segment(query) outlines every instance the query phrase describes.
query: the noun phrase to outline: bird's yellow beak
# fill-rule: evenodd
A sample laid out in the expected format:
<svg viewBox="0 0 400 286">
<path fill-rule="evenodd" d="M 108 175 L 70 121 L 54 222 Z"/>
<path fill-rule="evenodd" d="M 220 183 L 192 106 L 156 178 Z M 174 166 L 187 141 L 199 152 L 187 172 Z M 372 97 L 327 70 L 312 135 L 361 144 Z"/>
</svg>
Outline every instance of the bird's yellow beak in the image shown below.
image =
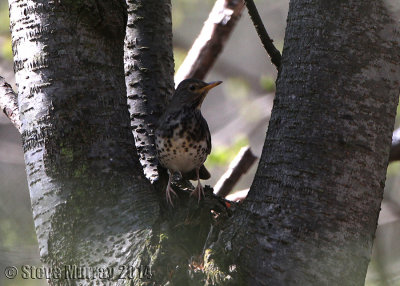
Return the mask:
<svg viewBox="0 0 400 286">
<path fill-rule="evenodd" d="M 200 89 L 199 90 L 200 93 L 208 92 L 209 90 L 217 86 L 223 82 L 221 81 L 213 81 L 215 82 L 206 83 L 208 84 Z"/>
</svg>

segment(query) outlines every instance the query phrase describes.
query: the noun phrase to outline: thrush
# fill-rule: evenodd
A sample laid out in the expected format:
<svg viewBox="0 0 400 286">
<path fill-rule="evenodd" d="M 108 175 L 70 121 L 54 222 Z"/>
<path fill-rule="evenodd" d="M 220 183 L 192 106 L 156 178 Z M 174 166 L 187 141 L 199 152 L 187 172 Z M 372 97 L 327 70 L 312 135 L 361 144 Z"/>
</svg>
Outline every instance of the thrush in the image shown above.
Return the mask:
<svg viewBox="0 0 400 286">
<path fill-rule="evenodd" d="M 177 173 L 183 178 L 198 181 L 196 188 L 191 194 L 196 196 L 199 202 L 204 193 L 200 180 L 210 178 L 210 174 L 203 165 L 208 155 L 211 151 L 211 137 L 208 125 L 201 112 L 201 108 L 203 101 L 209 90 L 223 82 L 217 81 L 208 83 L 195 79 L 186 79 L 179 84 L 165 112 L 160 119 L 155 132 L 155 137 L 157 154 L 160 164 L 168 170 L 169 178 L 166 190 L 166 201 L 173 206 L 171 194 L 177 195 L 171 186 L 173 175 Z"/>
</svg>

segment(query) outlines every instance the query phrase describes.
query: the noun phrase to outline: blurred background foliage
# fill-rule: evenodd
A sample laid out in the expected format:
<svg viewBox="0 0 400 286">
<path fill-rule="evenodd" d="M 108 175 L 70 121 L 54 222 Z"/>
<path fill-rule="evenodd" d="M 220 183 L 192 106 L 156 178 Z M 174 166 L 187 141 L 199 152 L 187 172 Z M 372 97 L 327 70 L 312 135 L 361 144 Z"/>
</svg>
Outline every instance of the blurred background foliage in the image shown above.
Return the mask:
<svg viewBox="0 0 400 286">
<path fill-rule="evenodd" d="M 214 185 L 243 145 L 250 145 L 256 155 L 260 155 L 267 128 L 275 90 L 276 70 L 267 57 L 245 10 L 223 52 L 206 80 L 223 80 L 224 84 L 213 90 L 203 103 L 203 113 L 209 123 L 212 134 L 213 150 L 206 163 L 213 176 L 206 184 Z M 0 285 L 24 285 L 28 286 L 47 285 L 43 279 L 29 280 L 20 279 L 9 280 L 4 277 L 4 267 L 11 265 L 20 266 L 25 264 L 40 265 L 27 185 L 23 157 L 19 135 L 2 113 L 0 119 Z M 392 163 L 388 168 L 385 194 L 374 246 L 373 257 L 367 275 L 366 285 L 400 285 L 400 246 L 398 242 L 400 235 L 400 178 L 399 174 L 400 163 Z M 191 45 L 200 31 L 215 1 L 211 0 L 172 0 L 175 68 L 179 67 Z M 288 5 L 289 0 L 255 0 L 269 33 L 278 49 L 282 50 Z M 0 74 L 15 86 L 12 65 L 12 55 L 8 16 L 7 0 L 0 0 Z M 235 191 L 249 188 L 256 169 L 256 165 L 241 179 Z M 396 0 L 389 0 L 394 14 L 400 19 L 400 3 Z M 400 126 L 400 117 L 396 118 L 396 127 Z"/>
</svg>

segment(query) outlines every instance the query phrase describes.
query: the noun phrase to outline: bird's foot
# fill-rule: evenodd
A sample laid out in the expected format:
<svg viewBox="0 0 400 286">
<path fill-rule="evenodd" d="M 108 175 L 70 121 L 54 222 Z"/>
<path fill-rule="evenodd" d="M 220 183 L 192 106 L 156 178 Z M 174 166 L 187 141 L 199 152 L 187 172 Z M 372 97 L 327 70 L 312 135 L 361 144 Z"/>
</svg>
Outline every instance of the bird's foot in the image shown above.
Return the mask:
<svg viewBox="0 0 400 286">
<path fill-rule="evenodd" d="M 171 193 L 175 196 L 177 196 L 176 192 L 173 189 L 169 183 L 166 190 L 166 199 L 168 203 L 172 206 L 174 206 L 172 200 Z"/>
<path fill-rule="evenodd" d="M 200 182 L 199 180 L 198 183 L 195 189 L 191 194 L 192 197 L 192 195 L 197 197 L 198 198 L 198 202 L 200 202 L 200 200 L 203 196 L 204 198 L 204 190 Z"/>
<path fill-rule="evenodd" d="M 167 203 L 168 203 L 172 206 L 173 206 L 172 197 L 171 198 L 171 193 L 176 196 L 178 195 L 176 193 L 171 186 L 172 178 L 172 172 L 169 170 L 168 169 L 169 178 L 166 190 L 166 199 Z"/>
</svg>

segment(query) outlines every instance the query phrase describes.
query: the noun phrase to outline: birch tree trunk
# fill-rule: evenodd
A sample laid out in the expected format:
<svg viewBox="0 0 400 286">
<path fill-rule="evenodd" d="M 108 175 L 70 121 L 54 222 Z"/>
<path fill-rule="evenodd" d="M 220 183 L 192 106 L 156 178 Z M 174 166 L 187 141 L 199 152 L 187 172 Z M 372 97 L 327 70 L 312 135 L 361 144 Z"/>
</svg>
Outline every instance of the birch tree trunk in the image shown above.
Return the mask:
<svg viewBox="0 0 400 286">
<path fill-rule="evenodd" d="M 71 265 L 104 267 L 119 266 L 137 266 L 143 262 L 138 258 L 144 250 L 159 209 L 158 201 L 150 185 L 143 175 L 136 153 L 126 100 L 126 90 L 124 78 L 123 49 L 127 15 L 125 2 L 121 0 L 91 1 L 34 1 L 10 0 L 10 16 L 16 77 L 18 86 L 23 145 L 34 220 L 42 260 L 48 267 L 58 267 L 62 270 Z M 60 279 L 52 277 L 51 284 L 63 283 L 69 274 L 63 271 Z M 87 279 L 87 283 L 94 283 L 96 279 Z M 125 280 L 116 280 L 121 284 Z"/>
<path fill-rule="evenodd" d="M 277 82 L 277 92 L 260 163 L 247 199 L 231 220 L 214 235 L 216 239 L 209 241 L 208 258 L 209 268 L 215 272 L 215 265 L 223 265 L 218 277 L 227 277 L 229 265 L 238 272 L 242 285 L 363 285 L 370 257 L 385 181 L 385 177 L 400 85 L 400 38 L 398 22 L 392 15 L 387 1 L 366 0 L 338 1 L 312 0 L 291 0 L 289 9 L 282 65 Z"/>
</svg>

